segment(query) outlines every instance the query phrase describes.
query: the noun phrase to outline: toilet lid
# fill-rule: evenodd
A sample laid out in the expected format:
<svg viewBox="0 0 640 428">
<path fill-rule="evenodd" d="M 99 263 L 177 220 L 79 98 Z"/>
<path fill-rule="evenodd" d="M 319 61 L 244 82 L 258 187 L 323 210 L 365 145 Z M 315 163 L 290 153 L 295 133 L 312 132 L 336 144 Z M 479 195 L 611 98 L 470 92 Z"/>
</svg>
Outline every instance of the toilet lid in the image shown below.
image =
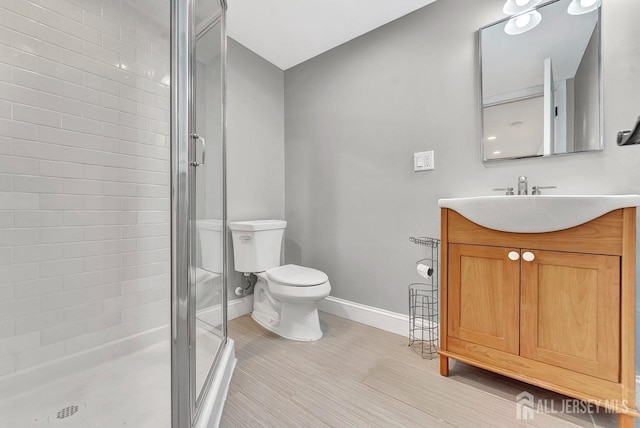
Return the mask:
<svg viewBox="0 0 640 428">
<path fill-rule="evenodd" d="M 322 284 L 328 281 L 328 277 L 325 273 L 315 269 L 314 269 L 291 264 L 269 269 L 266 273 L 268 278 L 273 281 L 283 285 L 300 286 L 312 286 Z"/>
</svg>

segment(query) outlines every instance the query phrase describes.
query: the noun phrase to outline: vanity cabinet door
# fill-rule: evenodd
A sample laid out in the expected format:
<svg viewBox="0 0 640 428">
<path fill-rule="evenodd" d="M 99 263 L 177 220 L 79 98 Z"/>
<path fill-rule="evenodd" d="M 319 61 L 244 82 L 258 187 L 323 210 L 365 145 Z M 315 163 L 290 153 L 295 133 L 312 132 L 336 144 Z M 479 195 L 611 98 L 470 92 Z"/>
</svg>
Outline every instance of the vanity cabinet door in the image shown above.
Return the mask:
<svg viewBox="0 0 640 428">
<path fill-rule="evenodd" d="M 521 325 L 520 338 L 521 356 L 615 382 L 619 382 L 620 337 L 620 258 L 616 256 L 594 255 L 522 249 Z"/>
<path fill-rule="evenodd" d="M 514 354 L 519 353 L 519 325 L 520 253 L 519 249 L 473 245 L 449 244 L 448 279 L 448 335 L 464 341 L 478 344 Z"/>
</svg>

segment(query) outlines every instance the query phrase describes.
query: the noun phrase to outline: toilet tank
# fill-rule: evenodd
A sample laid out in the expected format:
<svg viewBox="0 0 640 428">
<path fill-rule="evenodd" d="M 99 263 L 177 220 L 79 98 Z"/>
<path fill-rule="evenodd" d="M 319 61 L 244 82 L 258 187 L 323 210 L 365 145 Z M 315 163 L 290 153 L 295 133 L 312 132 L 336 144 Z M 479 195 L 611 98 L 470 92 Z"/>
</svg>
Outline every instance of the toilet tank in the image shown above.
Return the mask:
<svg viewBox="0 0 640 428">
<path fill-rule="evenodd" d="M 262 272 L 274 267 L 280 266 L 280 259 L 282 239 L 287 222 L 283 220 L 257 220 L 255 221 L 246 221 L 230 222 L 229 227 L 232 233 L 232 237 L 235 263 L 235 270 L 239 272 L 250 273 Z"/>
<path fill-rule="evenodd" d="M 208 271 L 216 273 L 222 273 L 222 224 L 221 220 L 213 219 L 196 220 L 196 227 L 200 243 L 201 267 Z"/>
</svg>

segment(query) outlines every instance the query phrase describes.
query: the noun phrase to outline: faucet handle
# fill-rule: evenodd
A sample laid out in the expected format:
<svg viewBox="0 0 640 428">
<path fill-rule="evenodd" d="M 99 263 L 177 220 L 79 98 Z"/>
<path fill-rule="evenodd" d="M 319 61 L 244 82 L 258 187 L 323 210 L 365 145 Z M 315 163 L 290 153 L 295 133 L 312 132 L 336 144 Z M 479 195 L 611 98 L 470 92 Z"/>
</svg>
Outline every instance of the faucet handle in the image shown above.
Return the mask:
<svg viewBox="0 0 640 428">
<path fill-rule="evenodd" d="M 532 195 L 540 195 L 542 194 L 541 189 L 554 189 L 558 187 L 554 185 L 552 186 L 533 186 L 532 191 Z"/>
<path fill-rule="evenodd" d="M 514 195 L 514 188 L 512 187 L 508 187 L 504 188 L 494 188 L 491 190 L 496 191 L 504 191 L 505 193 L 505 195 Z"/>
</svg>

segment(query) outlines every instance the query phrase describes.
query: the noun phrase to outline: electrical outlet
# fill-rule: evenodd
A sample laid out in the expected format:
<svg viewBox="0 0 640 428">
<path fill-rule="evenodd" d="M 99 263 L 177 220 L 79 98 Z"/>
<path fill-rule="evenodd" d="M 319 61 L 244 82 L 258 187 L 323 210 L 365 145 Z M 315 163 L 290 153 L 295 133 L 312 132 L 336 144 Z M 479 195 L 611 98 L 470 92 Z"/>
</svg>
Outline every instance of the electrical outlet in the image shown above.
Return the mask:
<svg viewBox="0 0 640 428">
<path fill-rule="evenodd" d="M 414 171 L 418 171 L 433 170 L 434 168 L 434 151 L 426 151 L 424 152 L 414 153 Z"/>
</svg>

